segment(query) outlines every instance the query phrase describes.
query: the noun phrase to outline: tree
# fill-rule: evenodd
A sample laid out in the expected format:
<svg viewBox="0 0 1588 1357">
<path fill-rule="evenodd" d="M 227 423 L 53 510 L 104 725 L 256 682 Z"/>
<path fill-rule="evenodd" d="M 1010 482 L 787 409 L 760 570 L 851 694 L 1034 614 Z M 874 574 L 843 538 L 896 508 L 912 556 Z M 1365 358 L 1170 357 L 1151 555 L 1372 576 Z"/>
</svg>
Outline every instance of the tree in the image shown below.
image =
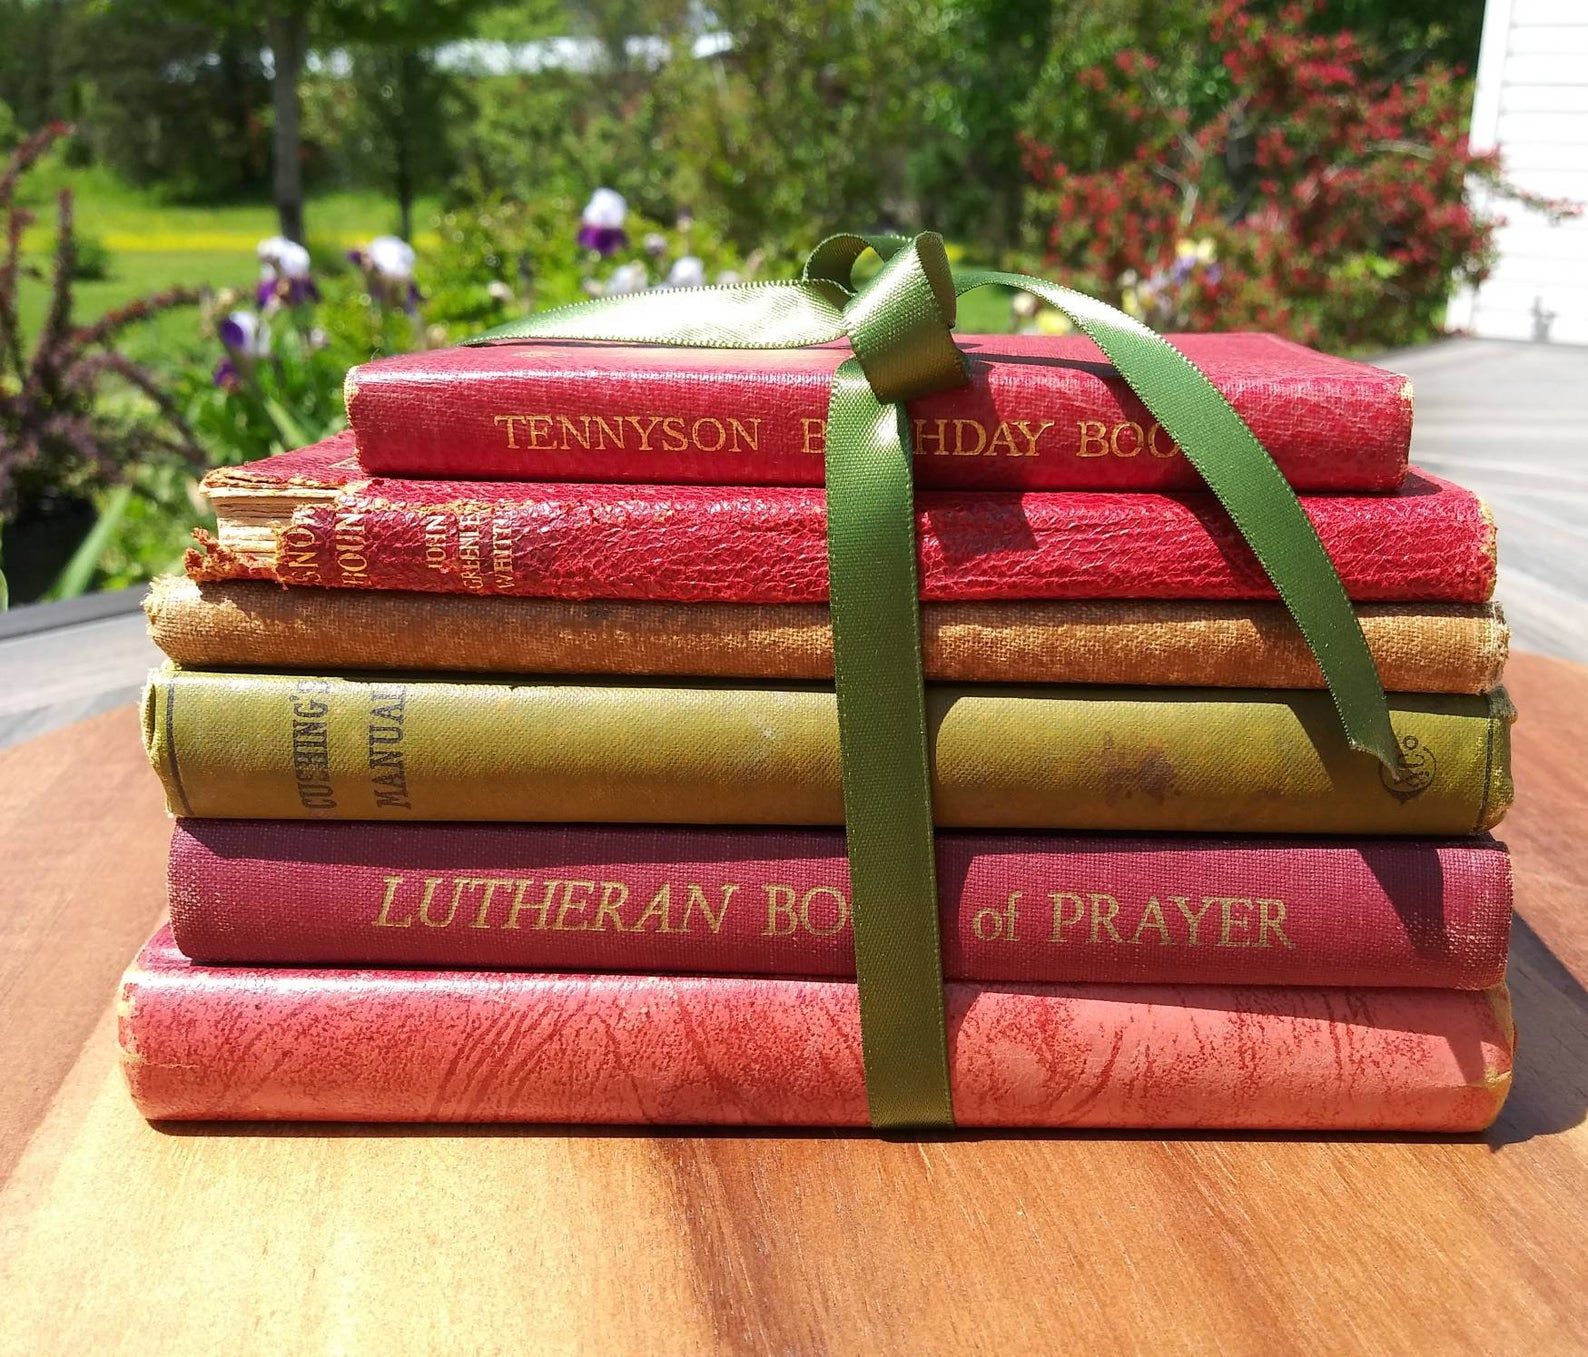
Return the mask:
<svg viewBox="0 0 1588 1357">
<path fill-rule="evenodd" d="M 985 239 L 1005 251 L 1015 246 L 1022 224 L 1025 180 L 1020 142 L 1024 97 L 1034 86 L 1050 53 L 1061 7 L 1056 0 L 943 0 L 922 129 L 911 153 L 912 178 L 921 197 L 924 220 L 959 239 Z"/>
<path fill-rule="evenodd" d="M 472 15 L 491 0 L 304 0 L 265 0 L 254 6 L 234 5 L 228 0 L 172 0 L 176 6 L 222 28 L 251 27 L 261 19 L 272 60 L 273 152 L 273 184 L 281 234 L 301 243 L 304 237 L 300 86 L 310 48 L 362 42 L 399 51 L 428 46 L 464 31 Z"/>
<path fill-rule="evenodd" d="M 450 81 L 435 65 L 430 53 L 418 47 L 362 46 L 353 51 L 350 112 L 355 146 L 378 171 L 378 182 L 392 191 L 399 207 L 399 233 L 405 240 L 411 237 L 414 198 L 420 190 L 441 182 L 449 165 L 448 100 Z"/>
</svg>

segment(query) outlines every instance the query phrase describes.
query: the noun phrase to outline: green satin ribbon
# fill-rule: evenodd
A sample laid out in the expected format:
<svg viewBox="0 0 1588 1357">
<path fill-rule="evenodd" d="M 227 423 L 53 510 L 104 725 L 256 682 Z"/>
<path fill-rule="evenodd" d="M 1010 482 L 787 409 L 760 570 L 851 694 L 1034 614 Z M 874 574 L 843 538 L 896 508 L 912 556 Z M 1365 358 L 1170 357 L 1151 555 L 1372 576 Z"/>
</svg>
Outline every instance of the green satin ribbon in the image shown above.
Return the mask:
<svg viewBox="0 0 1588 1357">
<path fill-rule="evenodd" d="M 1386 700 L 1359 624 L 1325 550 L 1286 481 L 1257 439 L 1200 370 L 1169 343 L 1133 318 L 1086 295 L 1014 272 L 951 271 L 941 236 L 927 232 L 913 238 L 834 235 L 812 251 L 797 281 L 661 291 L 598 299 L 514 321 L 470 342 L 550 338 L 716 348 L 792 349 L 847 338 L 855 355 L 838 366 L 830 395 L 825 464 L 831 613 L 851 902 L 866 1084 L 872 1123 L 887 1130 L 953 1125 L 942 983 L 927 730 L 922 679 L 910 423 L 903 402 L 968 383 L 968 364 L 952 337 L 957 295 L 987 284 L 1023 289 L 1050 302 L 1096 343 L 1218 497 L 1275 586 L 1320 664 L 1349 746 L 1375 756 L 1397 778 L 1404 771 Z M 869 248 L 884 261 L 878 273 L 857 287 L 853 267 Z"/>
</svg>

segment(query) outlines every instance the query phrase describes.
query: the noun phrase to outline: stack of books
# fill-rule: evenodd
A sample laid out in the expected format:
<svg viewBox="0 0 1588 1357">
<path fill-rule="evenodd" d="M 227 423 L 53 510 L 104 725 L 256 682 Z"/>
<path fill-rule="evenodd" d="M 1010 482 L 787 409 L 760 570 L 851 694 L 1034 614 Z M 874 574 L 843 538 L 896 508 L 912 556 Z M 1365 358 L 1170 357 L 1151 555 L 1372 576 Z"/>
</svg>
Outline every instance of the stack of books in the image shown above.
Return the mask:
<svg viewBox="0 0 1588 1357">
<path fill-rule="evenodd" d="M 153 634 L 173 663 L 154 675 L 143 706 L 146 742 L 177 819 L 170 860 L 171 917 L 126 975 L 120 1032 L 133 1095 L 147 1117 L 865 1125 L 867 1121 L 826 592 L 822 458 L 828 385 L 842 348 L 758 353 L 530 342 L 381 359 L 349 374 L 350 433 L 207 478 L 219 526 L 149 598 Z M 1511 906 L 1508 856 L 1487 833 L 1510 803 L 1504 625 L 1494 606 L 1495 528 L 1473 494 L 1407 466 L 1412 398 L 1404 377 L 1255 334 L 1176 338 L 1249 424 L 1297 490 L 1353 601 L 1386 688 L 1410 775 L 1394 781 L 1346 746 L 1318 668 L 1250 551 L 1166 435 L 1089 343 L 1051 338 L 964 337 L 972 385 L 912 403 L 923 625 L 953 1110 L 960 1125 L 1476 1130 L 1495 1118 L 1509 1084 L 1514 1035 L 1503 981 Z"/>
</svg>

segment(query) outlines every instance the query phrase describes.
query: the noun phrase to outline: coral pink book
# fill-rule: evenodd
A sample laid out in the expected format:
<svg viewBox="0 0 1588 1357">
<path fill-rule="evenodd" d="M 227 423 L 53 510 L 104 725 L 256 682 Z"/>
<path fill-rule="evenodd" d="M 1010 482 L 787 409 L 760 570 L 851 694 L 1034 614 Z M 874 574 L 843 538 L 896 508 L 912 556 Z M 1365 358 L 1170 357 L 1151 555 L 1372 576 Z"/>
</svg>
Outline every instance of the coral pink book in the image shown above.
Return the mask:
<svg viewBox="0 0 1588 1357">
<path fill-rule="evenodd" d="M 547 974 L 480 971 L 231 968 L 190 963 L 162 927 L 122 980 L 118 1018 L 124 1069 L 137 1107 L 151 1120 L 271 1119 L 357 1121 L 614 1123 L 861 1126 L 867 1124 L 856 987 L 836 980 Z M 1195 986 L 1014 986 L 950 983 L 946 991 L 952 1090 L 958 1124 L 969 1127 L 1125 1127 L 1468 1132 L 1492 1123 L 1509 1088 L 1514 1035 L 1506 991 Z"/>
<path fill-rule="evenodd" d="M 217 537 L 189 555 L 188 571 L 197 580 L 264 579 L 292 585 L 576 599 L 610 598 L 779 604 L 823 602 L 828 585 L 824 495 L 821 488 L 426 481 L 367 476 L 355 458 L 351 435 L 342 434 L 310 447 L 210 473 L 204 481 L 219 520 Z M 1174 493 L 924 491 L 916 497 L 919 564 L 923 599 L 1250 599 L 1275 597 L 1272 585 L 1216 500 L 1210 494 Z M 1353 600 L 1482 603 L 1493 589 L 1496 550 L 1492 520 L 1473 494 L 1430 475 L 1413 472 L 1393 494 L 1304 496 L 1302 501 Z"/>
<path fill-rule="evenodd" d="M 176 824 L 170 854 L 171 924 L 178 947 L 191 958 L 212 963 L 720 973 L 852 977 L 848 863 L 841 831 L 458 824 L 395 824 L 184 819 Z M 944 972 L 949 979 L 979 981 L 1487 988 L 1504 979 L 1512 885 L 1508 855 L 1494 840 L 1344 840 L 941 833 L 937 840 Z"/>
<path fill-rule="evenodd" d="M 345 389 L 362 463 L 373 473 L 414 477 L 820 486 L 829 390 L 834 371 L 850 351 L 843 345 L 762 352 L 542 341 L 446 349 L 380 359 L 351 370 Z M 926 488 L 1057 490 L 1199 488 L 1199 476 L 1093 343 L 1083 337 L 961 335 L 971 377 L 966 387 L 910 402 L 918 482 Z M 1412 420 L 1411 384 L 1403 375 L 1310 350 L 1267 333 L 1170 335 L 1247 421 L 1291 483 L 1299 489 L 1381 491 L 1397 486 L 1405 472 Z"/>
</svg>

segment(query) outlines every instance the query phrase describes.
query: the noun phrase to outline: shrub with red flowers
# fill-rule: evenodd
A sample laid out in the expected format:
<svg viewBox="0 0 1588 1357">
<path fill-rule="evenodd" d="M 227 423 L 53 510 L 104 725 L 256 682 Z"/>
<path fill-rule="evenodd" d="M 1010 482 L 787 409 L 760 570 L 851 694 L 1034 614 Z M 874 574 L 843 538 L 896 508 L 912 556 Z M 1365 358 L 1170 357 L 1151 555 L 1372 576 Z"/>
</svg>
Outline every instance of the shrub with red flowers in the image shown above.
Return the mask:
<svg viewBox="0 0 1588 1357">
<path fill-rule="evenodd" d="M 1366 349 L 1416 342 L 1436 332 L 1452 287 L 1481 280 L 1492 263 L 1493 221 L 1474 208 L 1472 185 L 1485 185 L 1532 208 L 1565 215 L 1577 209 L 1532 198 L 1506 185 L 1497 154 L 1474 155 L 1466 142 L 1466 96 L 1458 70 L 1434 65 L 1396 82 L 1371 74 L 1382 66 L 1356 35 L 1309 32 L 1312 5 L 1294 4 L 1270 19 L 1249 12 L 1243 0 L 1222 0 L 1206 28 L 1208 51 L 1177 54 L 1173 71 L 1148 54 L 1127 50 L 1080 72 L 1076 80 L 1097 105 L 1101 144 L 1122 149 L 1086 166 L 1068 164 L 1036 138 L 1026 141 L 1027 164 L 1038 185 L 1040 247 L 1046 266 L 1162 328 L 1261 328 L 1334 349 Z"/>
</svg>

